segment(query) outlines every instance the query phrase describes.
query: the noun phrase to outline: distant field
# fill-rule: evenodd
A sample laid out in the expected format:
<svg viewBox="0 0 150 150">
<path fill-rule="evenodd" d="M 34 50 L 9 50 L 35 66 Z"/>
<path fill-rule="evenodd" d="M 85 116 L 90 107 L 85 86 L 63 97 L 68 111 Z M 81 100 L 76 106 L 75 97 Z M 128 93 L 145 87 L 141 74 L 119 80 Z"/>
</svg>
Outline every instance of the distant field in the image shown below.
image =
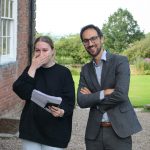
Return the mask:
<svg viewBox="0 0 150 150">
<path fill-rule="evenodd" d="M 136 107 L 141 107 L 145 105 L 146 104 L 150 104 L 150 75 L 132 75 L 131 78 L 130 85 L 129 96 L 132 104 Z M 77 75 L 73 76 L 73 77 L 75 84 L 76 92 L 77 90 L 79 78 L 79 75 Z"/>
</svg>

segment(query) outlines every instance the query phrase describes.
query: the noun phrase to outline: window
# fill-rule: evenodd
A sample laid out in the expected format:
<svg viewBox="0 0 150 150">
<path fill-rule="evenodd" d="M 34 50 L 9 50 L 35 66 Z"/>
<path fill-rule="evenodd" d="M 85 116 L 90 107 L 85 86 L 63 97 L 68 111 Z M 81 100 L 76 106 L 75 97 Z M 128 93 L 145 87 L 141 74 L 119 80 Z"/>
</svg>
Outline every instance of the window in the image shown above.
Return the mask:
<svg viewBox="0 0 150 150">
<path fill-rule="evenodd" d="M 17 42 L 17 0 L 0 0 L 0 34 L 0 65 L 2 64 L 11 62 L 16 60 L 16 56 Z"/>
</svg>

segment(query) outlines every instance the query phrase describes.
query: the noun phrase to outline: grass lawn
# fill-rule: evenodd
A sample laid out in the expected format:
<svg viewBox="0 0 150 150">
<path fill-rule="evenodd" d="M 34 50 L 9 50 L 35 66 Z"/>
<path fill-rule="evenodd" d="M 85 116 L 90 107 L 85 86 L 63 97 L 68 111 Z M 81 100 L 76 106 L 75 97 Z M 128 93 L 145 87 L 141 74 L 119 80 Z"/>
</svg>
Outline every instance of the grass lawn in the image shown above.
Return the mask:
<svg viewBox="0 0 150 150">
<path fill-rule="evenodd" d="M 132 105 L 133 103 L 133 106 L 137 107 L 141 107 L 145 105 L 146 104 L 150 104 L 150 75 L 133 75 L 131 76 L 130 85 L 129 95 Z M 75 84 L 75 88 L 77 92 L 77 90 L 79 79 L 79 75 L 74 75 L 73 77 Z"/>
<path fill-rule="evenodd" d="M 131 77 L 130 86 L 129 95 L 131 102 L 133 105 L 138 107 L 143 106 L 146 104 L 150 104 L 150 75 L 132 75 Z"/>
</svg>

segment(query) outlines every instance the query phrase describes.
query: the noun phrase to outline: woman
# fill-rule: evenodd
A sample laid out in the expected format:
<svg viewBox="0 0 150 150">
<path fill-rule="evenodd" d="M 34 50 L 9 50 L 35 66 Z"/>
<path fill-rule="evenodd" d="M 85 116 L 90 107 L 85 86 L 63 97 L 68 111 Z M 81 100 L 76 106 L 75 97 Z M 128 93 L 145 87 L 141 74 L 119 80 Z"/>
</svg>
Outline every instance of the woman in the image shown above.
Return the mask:
<svg viewBox="0 0 150 150">
<path fill-rule="evenodd" d="M 56 63 L 55 62 L 55 54 L 54 45 L 52 41 L 49 37 L 45 36 L 40 36 L 35 40 L 34 47 L 34 54 L 31 65 L 27 67 L 18 79 L 14 82 L 13 87 L 14 92 L 22 99 L 25 100 L 25 105 L 22 112 L 20 121 L 19 132 L 19 136 L 22 140 L 22 149 L 25 150 L 61 150 L 67 147 L 71 136 L 72 124 L 72 118 L 75 100 L 74 84 L 71 73 L 70 73 L 69 69 Z M 63 98 L 59 107 L 53 106 L 48 106 L 49 112 L 44 109 L 35 103 L 31 99 L 32 93 L 35 89 L 48 95 L 54 96 Z"/>
</svg>

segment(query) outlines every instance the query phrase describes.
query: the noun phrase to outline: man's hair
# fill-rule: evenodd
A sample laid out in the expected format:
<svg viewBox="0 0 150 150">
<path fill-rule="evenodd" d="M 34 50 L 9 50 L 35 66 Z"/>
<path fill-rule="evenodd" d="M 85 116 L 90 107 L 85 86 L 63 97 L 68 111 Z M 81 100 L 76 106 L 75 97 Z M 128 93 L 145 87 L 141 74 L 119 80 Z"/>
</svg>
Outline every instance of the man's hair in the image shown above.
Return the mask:
<svg viewBox="0 0 150 150">
<path fill-rule="evenodd" d="M 80 33 L 80 37 L 82 41 L 83 41 L 83 40 L 82 36 L 84 31 L 88 29 L 92 29 L 96 30 L 97 33 L 100 38 L 104 36 L 103 35 L 102 31 L 99 29 L 100 28 L 92 24 L 90 24 L 85 26 L 81 29 Z"/>
<path fill-rule="evenodd" d="M 34 48 L 35 50 L 35 46 L 37 42 L 41 41 L 46 43 L 50 45 L 49 46 L 53 49 L 54 49 L 54 44 L 51 38 L 47 36 L 40 36 L 35 40 L 34 44 Z"/>
</svg>

